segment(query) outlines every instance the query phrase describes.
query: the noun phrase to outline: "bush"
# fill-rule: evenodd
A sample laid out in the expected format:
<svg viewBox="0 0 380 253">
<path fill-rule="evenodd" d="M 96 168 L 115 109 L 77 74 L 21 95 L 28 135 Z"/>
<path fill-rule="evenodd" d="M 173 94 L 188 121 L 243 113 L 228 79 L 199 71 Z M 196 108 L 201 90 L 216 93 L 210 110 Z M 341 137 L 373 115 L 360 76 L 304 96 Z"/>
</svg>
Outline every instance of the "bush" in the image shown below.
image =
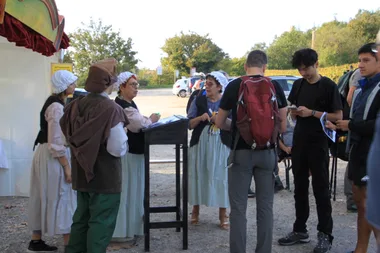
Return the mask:
<svg viewBox="0 0 380 253">
<path fill-rule="evenodd" d="M 148 86 L 149 82 L 149 81 L 145 79 L 141 79 L 137 82 L 139 82 L 140 86 L 144 87 Z"/>
<path fill-rule="evenodd" d="M 355 68 L 357 68 L 357 63 L 353 64 L 347 64 L 338 66 L 334 66 L 322 68 L 319 68 L 319 73 L 324 76 L 328 77 L 337 83 L 339 79 L 343 74 L 343 73 L 349 69 L 351 65 Z M 294 69 L 286 70 L 272 70 L 268 69 L 265 73 L 266 76 L 277 75 L 291 75 L 300 76 L 299 71 Z"/>
</svg>

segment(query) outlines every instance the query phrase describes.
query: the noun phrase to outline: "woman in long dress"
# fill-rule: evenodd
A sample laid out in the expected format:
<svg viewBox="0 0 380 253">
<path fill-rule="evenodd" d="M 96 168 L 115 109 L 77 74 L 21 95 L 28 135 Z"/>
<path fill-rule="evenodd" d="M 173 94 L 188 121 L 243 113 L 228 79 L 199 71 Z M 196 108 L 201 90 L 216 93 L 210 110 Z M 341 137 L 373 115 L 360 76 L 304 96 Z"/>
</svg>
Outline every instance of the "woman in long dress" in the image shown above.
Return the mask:
<svg viewBox="0 0 380 253">
<path fill-rule="evenodd" d="M 34 155 L 31 171 L 31 179 L 28 218 L 28 224 L 29 228 L 32 232 L 32 237 L 27 250 L 31 252 L 50 251 L 56 251 L 57 247 L 47 245 L 42 239 L 42 235 L 52 236 L 57 235 L 63 235 L 64 245 L 68 244 L 72 218 L 76 208 L 76 193 L 72 190 L 71 181 L 71 175 L 70 154 L 69 149 L 66 145 L 66 141 L 60 128 L 59 121 L 63 114 L 63 109 L 67 96 L 73 94 L 76 85 L 77 77 L 70 72 L 65 70 L 61 70 L 54 73 L 52 77 L 52 94 L 46 101 L 40 113 L 40 129 L 34 145 L 38 145 Z"/>
<path fill-rule="evenodd" d="M 123 72 L 118 77 L 119 90 L 115 102 L 124 108 L 130 123 L 127 127 L 127 131 L 129 151 L 122 158 L 122 189 L 120 205 L 116 226 L 113 237 L 113 241 L 124 241 L 129 240 L 137 236 L 143 235 L 143 221 L 144 209 L 143 205 L 144 193 L 144 133 L 140 130 L 158 121 L 160 116 L 154 112 L 150 117 L 146 117 L 141 114 L 136 104 L 133 100 L 137 95 L 139 86 L 136 75 L 130 72 Z"/>
<path fill-rule="evenodd" d="M 214 71 L 206 76 L 205 89 L 205 96 L 202 91 L 193 101 L 188 112 L 189 124 L 189 128 L 193 130 L 190 143 L 189 156 L 189 201 L 193 206 L 191 218 L 191 224 L 195 225 L 199 223 L 199 215 L 200 205 L 204 205 L 219 208 L 219 225 L 221 229 L 228 229 L 229 225 L 227 213 L 227 208 L 229 207 L 228 190 L 228 179 L 227 160 L 230 150 L 231 137 L 229 132 L 216 128 L 214 123 L 219 106 L 223 91 L 228 82 L 227 78 L 220 72 Z"/>
</svg>

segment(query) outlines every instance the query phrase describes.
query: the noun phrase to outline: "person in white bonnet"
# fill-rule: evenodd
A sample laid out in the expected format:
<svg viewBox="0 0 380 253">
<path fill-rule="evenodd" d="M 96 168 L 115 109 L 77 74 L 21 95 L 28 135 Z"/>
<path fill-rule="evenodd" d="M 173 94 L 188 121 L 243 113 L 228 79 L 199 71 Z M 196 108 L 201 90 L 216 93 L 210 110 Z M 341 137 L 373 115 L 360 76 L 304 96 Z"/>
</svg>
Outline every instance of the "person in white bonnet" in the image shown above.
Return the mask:
<svg viewBox="0 0 380 253">
<path fill-rule="evenodd" d="M 189 202 L 193 207 L 191 215 L 191 224 L 196 226 L 199 222 L 200 205 L 219 208 L 219 227 L 224 230 L 229 230 L 229 224 L 227 210 L 229 206 L 228 189 L 228 179 L 227 158 L 230 151 L 231 137 L 229 131 L 225 129 L 218 129 L 215 125 L 215 121 L 222 95 L 228 83 L 228 81 L 224 74 L 218 71 L 214 71 L 206 75 L 205 92 L 201 91 L 194 99 L 191 103 L 188 113 L 189 123 L 189 128 L 193 129 L 190 142 L 189 157 Z"/>
<path fill-rule="evenodd" d="M 30 194 L 28 210 L 28 224 L 29 228 L 32 232 L 32 237 L 28 247 L 28 252 L 45 252 L 56 251 L 57 247 L 48 245 L 41 239 L 43 235 L 51 236 L 58 235 L 63 235 L 64 245 L 68 245 L 71 224 L 73 215 L 77 206 L 76 199 L 76 193 L 72 190 L 71 183 L 71 175 L 70 152 L 60 127 L 59 121 L 63 114 L 63 110 L 66 98 L 74 92 L 78 77 L 66 70 L 59 70 L 53 74 L 51 81 L 52 94 L 45 102 L 40 113 L 40 130 L 35 141 L 34 146 L 38 145 L 34 155 L 31 171 L 31 177 Z"/>
<path fill-rule="evenodd" d="M 139 85 L 136 74 L 129 72 L 121 72 L 118 77 L 118 81 L 115 85 L 119 95 L 115 98 L 115 102 L 123 108 L 130 122 L 126 127 L 127 131 L 129 151 L 121 157 L 122 171 L 122 190 L 119 210 L 115 229 L 112 241 L 117 242 L 122 242 L 127 241 L 144 234 L 143 229 L 143 221 L 144 209 L 143 205 L 144 195 L 144 133 L 140 130 L 158 121 L 161 116 L 157 113 L 153 113 L 148 117 L 142 115 L 133 99 L 137 96 Z"/>
</svg>

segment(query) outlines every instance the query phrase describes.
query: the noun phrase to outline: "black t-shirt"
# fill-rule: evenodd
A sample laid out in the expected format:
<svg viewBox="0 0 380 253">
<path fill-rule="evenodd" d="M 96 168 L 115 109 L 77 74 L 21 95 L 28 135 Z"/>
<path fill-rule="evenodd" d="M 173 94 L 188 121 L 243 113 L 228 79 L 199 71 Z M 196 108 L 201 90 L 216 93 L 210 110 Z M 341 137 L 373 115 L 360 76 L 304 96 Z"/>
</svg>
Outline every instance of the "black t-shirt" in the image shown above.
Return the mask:
<svg viewBox="0 0 380 253">
<path fill-rule="evenodd" d="M 323 112 L 332 113 L 343 109 L 341 98 L 336 83 L 326 77 L 322 77 L 319 81 L 311 85 L 307 80 L 302 78 L 295 81 L 288 98 L 289 102 L 297 106 L 304 106 L 312 110 Z M 301 142 L 307 141 L 307 142 L 315 140 L 325 140 L 326 138 L 319 119 L 312 116 L 310 117 L 297 117 L 297 123 L 294 132 L 294 141 L 300 140 Z"/>
<path fill-rule="evenodd" d="M 237 107 L 240 85 L 242 81 L 240 77 L 231 81 L 228 85 L 222 97 L 219 107 L 224 110 L 228 111 L 232 110 L 232 140 L 231 149 L 233 149 L 235 141 L 237 129 L 236 127 Z M 282 88 L 278 82 L 272 81 L 273 84 L 276 91 L 276 95 L 279 109 L 287 106 L 286 98 L 284 92 Z M 240 137 L 236 147 L 236 149 L 251 149 L 251 147 Z M 254 75 L 253 77 L 261 77 L 258 75 Z"/>
</svg>

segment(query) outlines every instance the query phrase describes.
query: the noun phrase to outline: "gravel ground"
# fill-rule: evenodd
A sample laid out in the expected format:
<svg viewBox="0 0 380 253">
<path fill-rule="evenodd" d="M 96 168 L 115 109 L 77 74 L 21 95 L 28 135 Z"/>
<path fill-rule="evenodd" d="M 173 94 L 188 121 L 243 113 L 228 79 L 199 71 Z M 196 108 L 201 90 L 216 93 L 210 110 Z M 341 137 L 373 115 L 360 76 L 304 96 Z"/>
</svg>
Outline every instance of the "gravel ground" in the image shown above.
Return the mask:
<svg viewBox="0 0 380 253">
<path fill-rule="evenodd" d="M 220 253 L 229 252 L 229 233 L 220 229 L 218 225 L 218 210 L 214 208 L 201 207 L 200 220 L 200 226 L 189 226 L 189 246 L 187 251 L 182 251 L 182 233 L 178 233 L 173 229 L 165 229 L 151 230 L 151 239 L 150 244 L 151 252 L 163 253 L 178 252 L 189 252 Z M 30 238 L 30 233 L 27 226 L 27 208 L 28 198 L 22 197 L 0 197 L 0 253 L 8 253 L 25 252 Z M 311 211 L 308 223 L 309 230 L 312 241 L 308 244 L 286 247 L 282 247 L 277 244 L 278 239 L 291 230 L 295 214 L 293 193 L 286 190 L 281 191 L 275 195 L 274 212 L 273 253 L 279 253 L 312 252 L 316 241 L 316 234 L 317 218 L 314 198 L 310 186 L 310 201 Z M 335 238 L 331 252 L 338 253 L 343 253 L 354 249 L 356 238 L 356 214 L 346 213 L 345 197 L 343 193 L 343 180 L 346 163 L 338 162 L 337 200 L 333 203 L 334 234 Z M 161 206 L 174 205 L 175 197 L 175 178 L 173 165 L 158 164 L 151 166 L 151 206 Z M 160 90 L 160 95 L 155 91 L 141 91 L 140 97 L 135 99 L 144 115 L 159 111 L 164 118 L 173 114 L 183 114 L 187 99 L 183 99 L 170 95 L 170 90 Z M 247 252 L 254 252 L 256 240 L 255 209 L 256 204 L 254 199 L 249 199 L 247 214 L 248 225 L 247 234 Z M 174 159 L 174 146 L 153 146 L 151 152 L 151 159 Z M 128 249 L 110 250 L 107 252 L 126 252 L 133 253 L 144 252 L 144 239 L 140 238 L 135 246 Z M 175 214 L 152 214 L 151 219 L 156 220 L 169 221 L 175 219 Z M 44 238 L 48 243 L 60 246 L 58 251 L 63 253 L 62 238 L 57 236 L 53 238 Z M 369 252 L 375 252 L 375 239 L 371 237 Z M 285 184 L 284 169 L 281 164 L 280 171 L 281 178 Z M 189 215 L 192 209 L 189 205 L 188 209 Z M 160 109 L 155 108 L 158 103 Z"/>
<path fill-rule="evenodd" d="M 18 197 L 0 197 L 0 253 L 24 252 L 30 239 L 30 234 L 27 227 L 27 206 L 28 198 Z M 308 224 L 312 242 L 308 244 L 285 247 L 279 246 L 276 241 L 291 229 L 294 218 L 294 204 L 293 193 L 286 190 L 283 190 L 275 195 L 274 213 L 273 252 L 289 253 L 300 252 L 312 252 L 316 239 L 316 232 L 317 220 L 314 199 L 310 193 L 311 213 Z M 193 252 L 216 253 L 229 252 L 228 239 L 229 233 L 218 228 L 218 210 L 214 208 L 201 207 L 200 226 L 189 226 L 189 248 L 186 252 Z M 345 164 L 339 162 L 337 196 L 337 200 L 333 202 L 334 234 L 335 238 L 331 252 L 345 252 L 354 248 L 356 240 L 356 214 L 347 213 L 345 207 L 345 198 L 343 194 L 343 180 Z M 154 165 L 151 169 L 151 206 L 157 206 L 174 205 L 175 195 L 174 166 Z M 151 230 L 151 239 L 150 244 L 151 252 L 182 252 L 182 233 L 178 233 L 173 229 Z M 256 205 L 254 199 L 249 199 L 249 205 L 247 213 L 248 225 L 248 233 L 247 252 L 253 252 L 256 241 L 255 209 Z M 107 252 L 128 252 L 133 253 L 144 252 L 144 241 L 141 237 L 135 246 L 128 249 L 110 250 Z M 152 214 L 152 220 L 174 220 L 174 214 Z M 44 238 L 48 243 L 59 245 L 62 253 L 62 241 L 60 237 Z M 375 240 L 371 238 L 369 252 L 375 252 Z M 284 182 L 284 174 L 280 173 Z M 167 147 L 168 152 L 171 152 L 171 148 Z M 191 212 L 190 205 L 187 211 Z M 162 150 L 162 146 L 156 148 Z M 285 171 L 281 168 L 281 172 Z"/>
</svg>

